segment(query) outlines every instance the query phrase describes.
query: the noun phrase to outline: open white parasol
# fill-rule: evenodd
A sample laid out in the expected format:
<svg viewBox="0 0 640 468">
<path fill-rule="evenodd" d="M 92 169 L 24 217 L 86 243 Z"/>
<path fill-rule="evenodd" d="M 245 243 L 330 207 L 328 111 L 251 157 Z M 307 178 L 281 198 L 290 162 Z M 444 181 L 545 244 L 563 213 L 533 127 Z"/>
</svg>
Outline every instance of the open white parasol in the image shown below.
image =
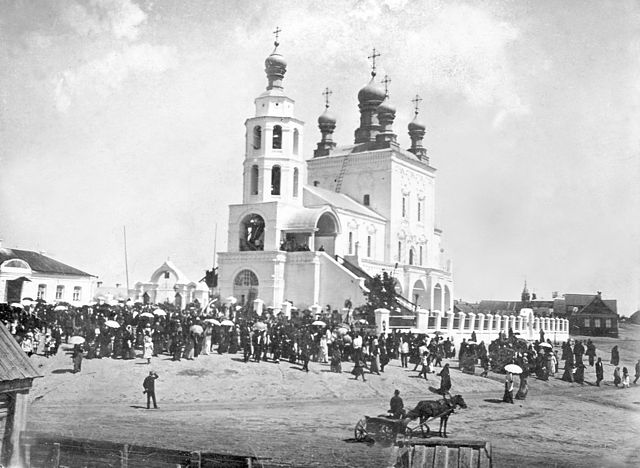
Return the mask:
<svg viewBox="0 0 640 468">
<path fill-rule="evenodd" d="M 120 328 L 120 324 L 116 321 L 112 320 L 107 320 L 105 323 L 106 326 L 112 328 Z"/>
<path fill-rule="evenodd" d="M 207 318 L 209 319 L 205 319 L 204 322 L 219 326 L 220 324 L 221 323 L 217 320 L 212 318 Z"/>
<path fill-rule="evenodd" d="M 508 372 L 515 374 L 521 374 L 522 372 L 522 368 L 519 366 L 515 364 L 509 364 L 504 367 L 504 369 L 507 373 Z"/>
<path fill-rule="evenodd" d="M 234 322 L 228 319 L 224 319 L 220 324 L 223 326 L 233 326 L 234 324 Z"/>
<path fill-rule="evenodd" d="M 153 318 L 155 316 L 151 313 L 147 312 L 144 312 L 140 314 L 140 318 L 141 317 Z"/>
<path fill-rule="evenodd" d="M 85 338 L 80 336 L 71 336 L 73 337 L 69 338 L 68 343 L 74 345 L 81 344 L 85 343 Z"/>
</svg>

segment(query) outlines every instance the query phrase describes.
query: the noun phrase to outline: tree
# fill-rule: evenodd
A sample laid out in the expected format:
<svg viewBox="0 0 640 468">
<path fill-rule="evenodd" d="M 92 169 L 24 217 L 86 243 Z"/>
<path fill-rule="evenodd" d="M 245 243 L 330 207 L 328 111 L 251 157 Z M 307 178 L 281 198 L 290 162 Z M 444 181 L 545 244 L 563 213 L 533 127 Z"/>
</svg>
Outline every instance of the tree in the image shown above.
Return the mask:
<svg viewBox="0 0 640 468">
<path fill-rule="evenodd" d="M 371 313 L 378 308 L 385 308 L 389 310 L 392 310 L 396 303 L 395 292 L 395 284 L 396 280 L 386 272 L 383 272 L 382 275 L 378 274 L 366 283 L 369 292 L 364 294 L 367 298 L 367 307 Z"/>
</svg>

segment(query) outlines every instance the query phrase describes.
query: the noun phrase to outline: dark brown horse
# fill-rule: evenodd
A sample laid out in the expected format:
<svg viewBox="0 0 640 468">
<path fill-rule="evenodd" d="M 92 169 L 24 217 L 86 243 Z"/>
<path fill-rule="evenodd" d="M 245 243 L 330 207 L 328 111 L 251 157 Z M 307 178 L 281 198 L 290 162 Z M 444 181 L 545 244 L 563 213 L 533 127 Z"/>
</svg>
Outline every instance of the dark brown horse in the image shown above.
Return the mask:
<svg viewBox="0 0 640 468">
<path fill-rule="evenodd" d="M 462 408 L 467 408 L 467 405 L 461 395 L 455 395 L 454 397 L 437 400 L 430 400 L 420 401 L 414 409 L 409 411 L 403 421 L 405 428 L 410 421 L 420 418 L 420 423 L 424 433 L 424 423 L 430 418 L 440 416 L 440 422 L 439 435 L 446 438 L 447 437 L 446 430 L 449 416 L 458 406 Z"/>
</svg>

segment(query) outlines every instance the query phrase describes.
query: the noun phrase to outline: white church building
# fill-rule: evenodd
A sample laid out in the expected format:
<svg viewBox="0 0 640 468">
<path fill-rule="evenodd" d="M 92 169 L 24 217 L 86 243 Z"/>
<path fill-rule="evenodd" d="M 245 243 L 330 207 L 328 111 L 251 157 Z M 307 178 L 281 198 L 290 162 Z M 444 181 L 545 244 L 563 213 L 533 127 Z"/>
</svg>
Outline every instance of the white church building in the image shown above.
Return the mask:
<svg viewBox="0 0 640 468">
<path fill-rule="evenodd" d="M 295 117 L 294 100 L 285 94 L 283 86 L 287 63 L 278 52 L 277 46 L 265 62 L 268 86 L 255 100 L 255 115 L 245 120 L 246 136 L 243 169 L 243 203 L 230 205 L 228 233 L 228 252 L 219 253 L 219 288 L 221 297 L 235 296 L 241 304 L 259 299 L 279 312 L 286 300 L 301 309 L 323 307 L 328 304 L 340 309 L 347 298 L 355 306 L 365 303 L 366 279 L 385 270 L 396 278 L 396 291 L 407 308 L 449 311 L 453 309 L 453 280 L 450 262 L 443 257 L 442 232 L 436 225 L 435 185 L 436 170 L 431 166 L 422 142 L 426 126 L 419 122 L 417 109 L 408 129 L 411 142 L 408 149 L 402 149 L 392 128 L 396 111 L 389 101 L 387 92 L 375 80 L 375 61 L 370 82 L 358 92 L 360 122 L 352 144 L 340 146 L 333 142 L 332 135 L 337 122 L 327 109 L 318 119 L 321 138 L 313 155 L 304 155 L 304 123 Z"/>
</svg>

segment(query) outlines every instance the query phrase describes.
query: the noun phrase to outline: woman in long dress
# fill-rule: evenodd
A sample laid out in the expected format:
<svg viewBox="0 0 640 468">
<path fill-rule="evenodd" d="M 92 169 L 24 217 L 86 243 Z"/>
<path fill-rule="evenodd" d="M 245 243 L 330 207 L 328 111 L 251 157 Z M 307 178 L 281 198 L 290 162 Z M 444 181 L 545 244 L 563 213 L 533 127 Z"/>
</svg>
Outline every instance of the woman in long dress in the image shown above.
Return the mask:
<svg viewBox="0 0 640 468">
<path fill-rule="evenodd" d="M 448 394 L 452 386 L 450 375 L 449 365 L 447 362 L 438 375 L 441 377 L 441 385 L 439 391 L 440 394 L 444 395 Z"/>
<path fill-rule="evenodd" d="M 380 355 L 378 343 L 377 339 L 373 341 L 373 342 L 370 348 L 371 359 L 370 372 L 371 374 L 375 373 L 380 376 Z"/>
<path fill-rule="evenodd" d="M 505 380 L 505 389 L 503 397 L 503 402 L 509 403 L 513 404 L 513 378 L 512 373 L 508 372 L 506 377 Z"/>
<path fill-rule="evenodd" d="M 619 364 L 619 353 L 618 346 L 616 345 L 612 348 L 611 353 L 611 364 L 615 366 L 618 366 Z"/>
<path fill-rule="evenodd" d="M 143 340 L 143 359 L 147 359 L 147 364 L 150 364 L 152 355 L 153 355 L 153 349 L 154 349 L 152 337 L 151 337 L 149 332 L 145 332 L 145 334 Z"/>
<path fill-rule="evenodd" d="M 519 400 L 525 400 L 528 393 L 528 384 L 527 380 L 528 376 L 528 372 L 527 371 L 523 371 L 523 372 L 520 376 L 520 383 L 519 388 L 516 394 L 515 398 Z"/>
</svg>

